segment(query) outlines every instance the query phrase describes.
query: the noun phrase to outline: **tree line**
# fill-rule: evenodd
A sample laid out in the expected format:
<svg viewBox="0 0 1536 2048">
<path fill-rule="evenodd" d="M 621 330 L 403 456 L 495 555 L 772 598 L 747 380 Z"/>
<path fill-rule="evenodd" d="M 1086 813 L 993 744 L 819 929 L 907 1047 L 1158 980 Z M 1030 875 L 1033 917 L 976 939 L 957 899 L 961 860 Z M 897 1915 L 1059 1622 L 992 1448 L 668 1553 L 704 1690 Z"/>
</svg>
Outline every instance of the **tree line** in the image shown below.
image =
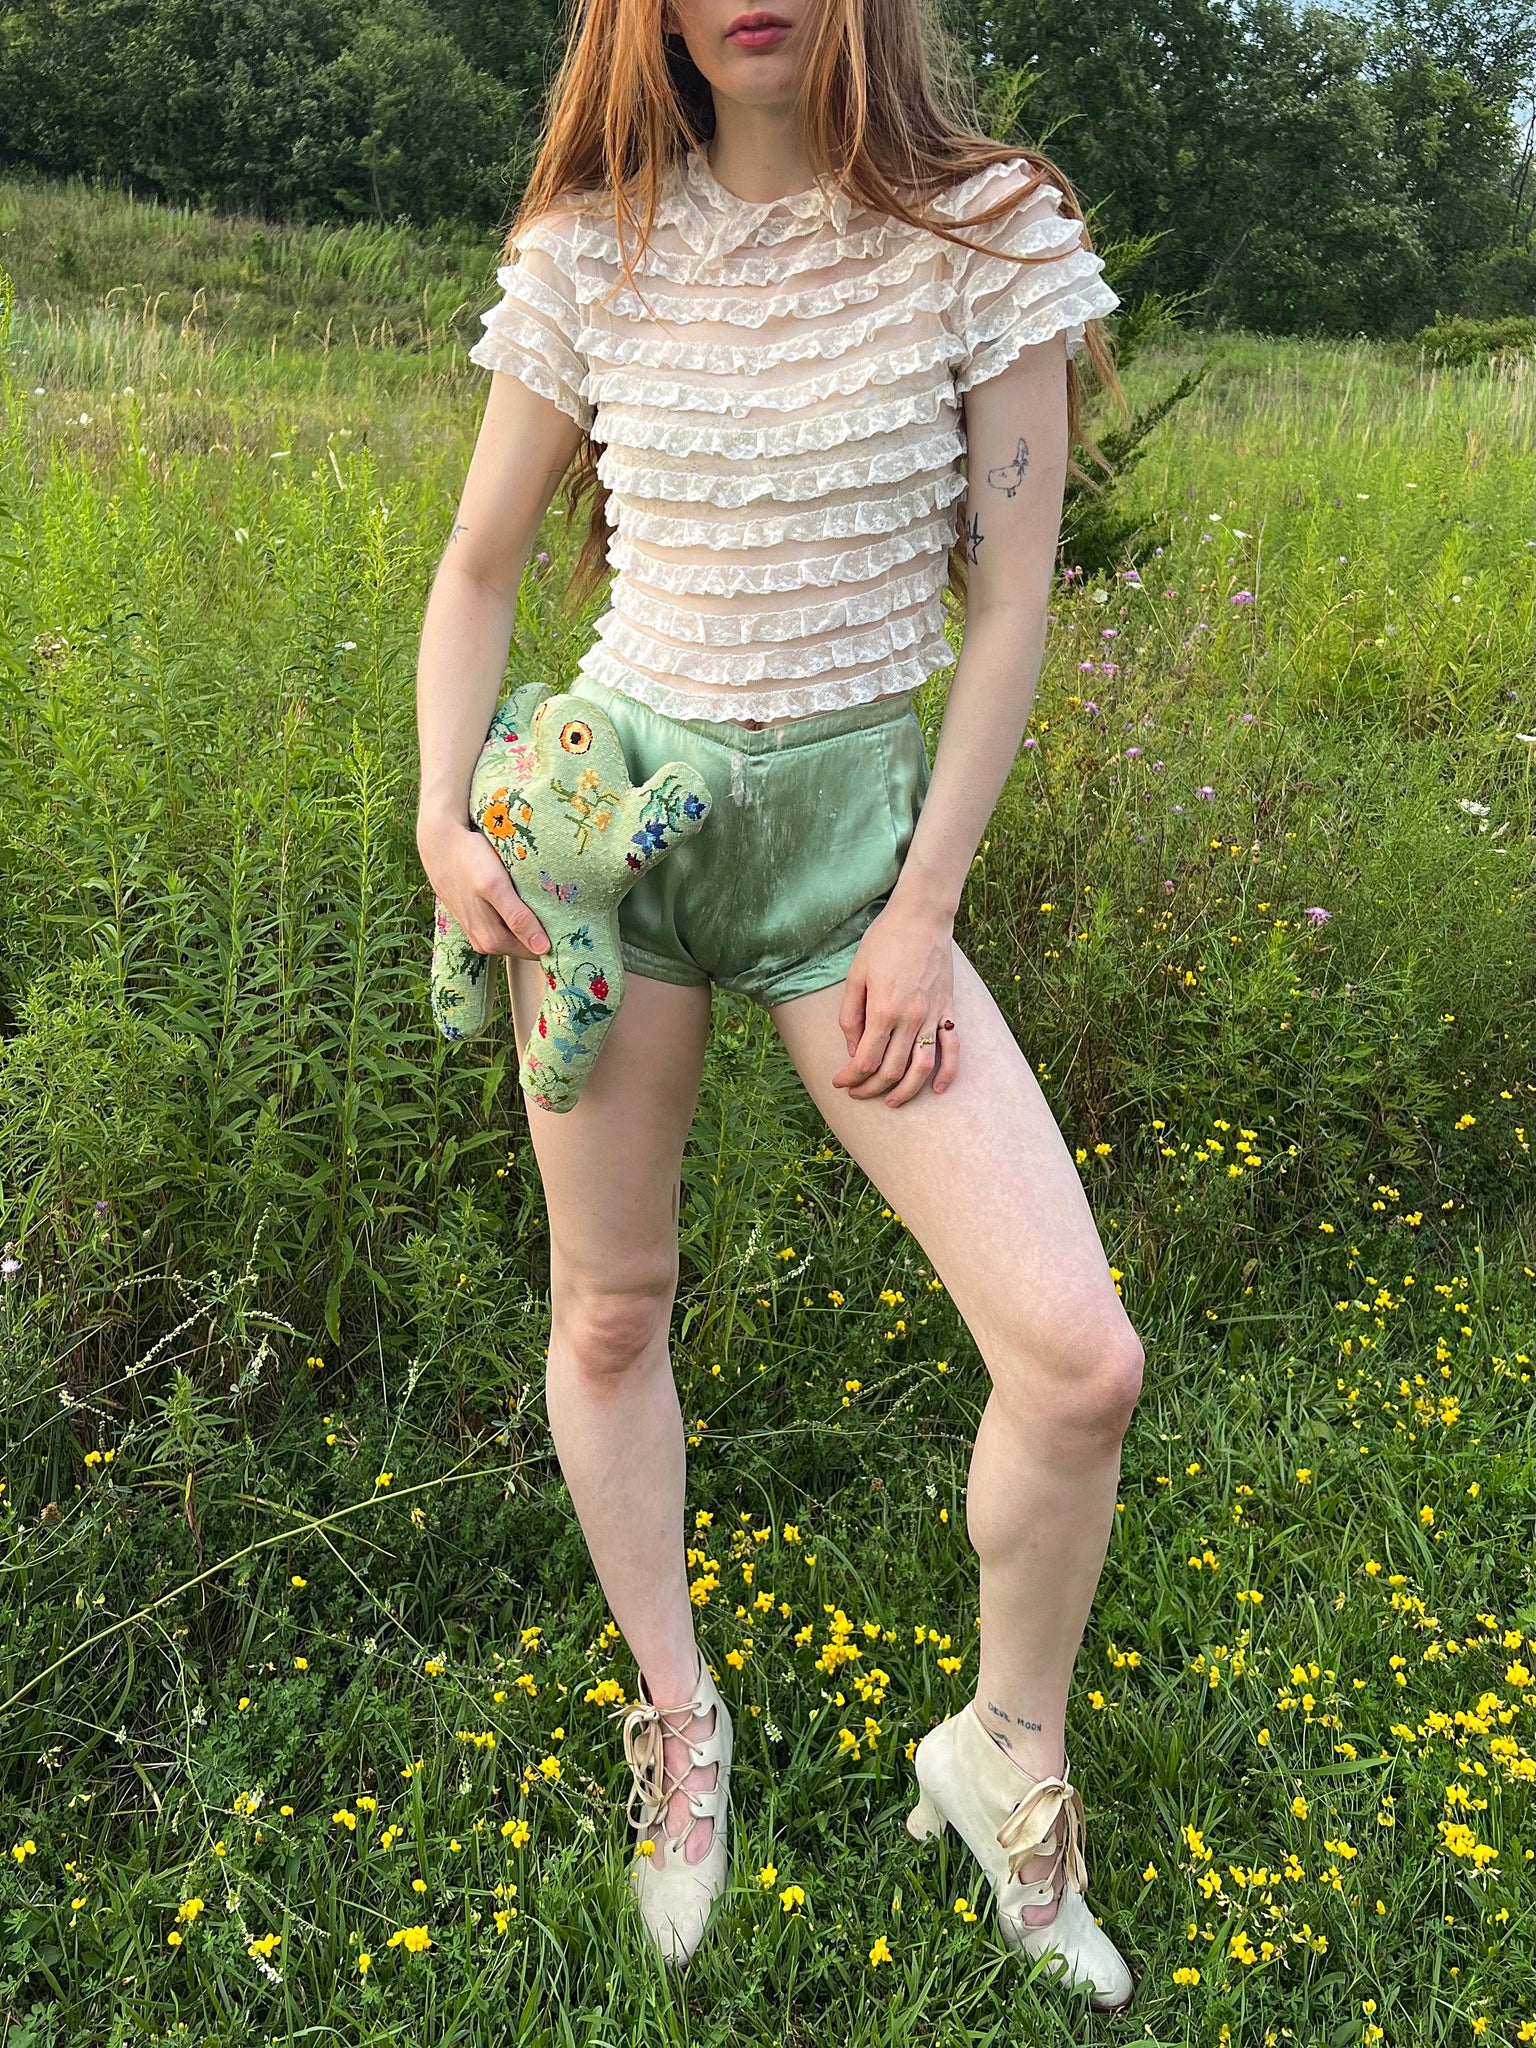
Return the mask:
<svg viewBox="0 0 1536 2048">
<path fill-rule="evenodd" d="M 1288 0 L 940 0 L 951 43 L 990 133 L 1045 150 L 1075 184 L 1114 276 L 1134 272 L 1130 295 L 1181 309 L 1197 322 L 1269 332 L 1409 336 L 1436 319 L 1496 320 L 1536 302 L 1536 194 L 1528 88 L 1536 37 L 1524 0 L 1353 0 L 1351 5 L 1291 5 Z M 372 219 L 436 232 L 495 231 L 521 187 L 568 20 L 560 0 L 57 0 L 0 0 L 0 168 L 8 173 L 115 178 L 143 195 L 297 222 Z"/>
</svg>

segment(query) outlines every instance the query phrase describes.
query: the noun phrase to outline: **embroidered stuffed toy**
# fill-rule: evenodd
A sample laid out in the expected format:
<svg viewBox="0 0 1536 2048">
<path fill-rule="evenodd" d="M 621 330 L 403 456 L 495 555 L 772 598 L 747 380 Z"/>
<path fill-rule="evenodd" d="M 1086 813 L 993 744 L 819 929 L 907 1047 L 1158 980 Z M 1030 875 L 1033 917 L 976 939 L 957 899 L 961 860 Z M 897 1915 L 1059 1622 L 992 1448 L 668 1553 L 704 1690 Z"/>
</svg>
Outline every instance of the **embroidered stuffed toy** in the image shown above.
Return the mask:
<svg viewBox="0 0 1536 2048">
<path fill-rule="evenodd" d="M 638 877 L 702 827 L 711 803 L 701 777 L 683 761 L 668 762 L 638 788 L 631 784 L 618 735 L 600 707 L 537 682 L 518 687 L 497 709 L 471 779 L 470 813 L 500 856 L 521 898 L 537 915 L 551 942 L 540 962 L 548 985 L 518 1073 L 531 1099 L 547 1111 L 573 1108 L 622 1000 L 625 979 L 619 940 L 618 904 Z M 488 958 L 474 950 L 456 919 L 437 900 L 431 979 L 432 1012 L 444 1037 L 454 1041 L 477 1034 L 493 1012 Z"/>
</svg>

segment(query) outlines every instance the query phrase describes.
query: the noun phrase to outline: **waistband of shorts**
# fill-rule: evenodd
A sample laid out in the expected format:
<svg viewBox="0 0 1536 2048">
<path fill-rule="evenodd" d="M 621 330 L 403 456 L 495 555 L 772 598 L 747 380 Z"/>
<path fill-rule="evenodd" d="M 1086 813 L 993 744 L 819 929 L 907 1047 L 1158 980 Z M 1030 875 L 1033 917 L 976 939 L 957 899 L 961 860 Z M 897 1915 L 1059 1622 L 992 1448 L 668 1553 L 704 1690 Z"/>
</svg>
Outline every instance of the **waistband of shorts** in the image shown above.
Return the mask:
<svg viewBox="0 0 1536 2048">
<path fill-rule="evenodd" d="M 901 721 L 912 711 L 914 692 L 909 689 L 885 695 L 864 703 L 798 716 L 784 723 L 753 730 L 729 720 L 684 719 L 665 714 L 583 672 L 578 673 L 571 692 L 602 703 L 617 702 L 627 715 L 641 717 L 742 754 L 771 754 L 840 737 L 844 734 Z"/>
</svg>

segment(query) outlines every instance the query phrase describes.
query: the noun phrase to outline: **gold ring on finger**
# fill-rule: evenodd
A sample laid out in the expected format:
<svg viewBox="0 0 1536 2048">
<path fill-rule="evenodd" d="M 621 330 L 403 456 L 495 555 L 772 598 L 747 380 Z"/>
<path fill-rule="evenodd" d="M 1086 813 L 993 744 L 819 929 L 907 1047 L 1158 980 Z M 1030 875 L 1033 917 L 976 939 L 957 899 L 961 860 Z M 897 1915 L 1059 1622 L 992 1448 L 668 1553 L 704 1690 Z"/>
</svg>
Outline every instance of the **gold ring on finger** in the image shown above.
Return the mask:
<svg viewBox="0 0 1536 2048">
<path fill-rule="evenodd" d="M 920 1036 L 916 1041 L 918 1045 L 931 1045 L 935 1043 L 935 1034 Z"/>
</svg>

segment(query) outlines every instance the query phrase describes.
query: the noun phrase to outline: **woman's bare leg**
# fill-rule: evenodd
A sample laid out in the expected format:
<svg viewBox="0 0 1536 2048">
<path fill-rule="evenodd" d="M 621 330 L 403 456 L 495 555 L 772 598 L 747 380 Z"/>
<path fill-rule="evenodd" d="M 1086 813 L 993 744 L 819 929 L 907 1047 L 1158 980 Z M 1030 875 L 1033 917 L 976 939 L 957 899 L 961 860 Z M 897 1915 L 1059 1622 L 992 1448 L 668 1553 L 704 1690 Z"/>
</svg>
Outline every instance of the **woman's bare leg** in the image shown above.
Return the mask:
<svg viewBox="0 0 1536 2048">
<path fill-rule="evenodd" d="M 577 1105 L 563 1114 L 526 1104 L 550 1224 L 552 1323 L 545 1398 L 557 1455 L 604 1594 L 656 1706 L 670 1707 L 692 1698 L 699 1671 L 684 1549 L 685 1444 L 681 1413 L 671 1366 L 669 1328 L 677 1277 L 680 1160 L 697 1096 L 710 1015 L 709 989 L 684 987 L 630 974 L 623 1002 Z M 526 1042 L 544 989 L 538 964 L 509 957 L 519 1044 Z M 689 1765 L 683 1734 L 697 1743 L 714 1730 L 714 1709 L 663 1740 L 667 1768 L 674 1775 Z M 698 1862 L 707 1851 L 715 1823 L 700 1817 L 684 1846 L 688 1862 Z M 685 1792 L 678 1788 L 668 1802 L 665 1825 L 675 1838 L 690 1818 Z M 715 1783 L 716 1764 L 687 1769 L 681 1784 L 705 1791 Z"/>
<path fill-rule="evenodd" d="M 972 1332 L 992 1380 L 968 1472 L 966 1530 L 979 1558 L 981 1637 L 975 1713 L 1006 1755 L 1034 1777 L 1062 1770 L 1067 1690 L 1111 1533 L 1124 1433 L 1141 1385 L 1143 1350 L 1116 1292 L 1078 1172 L 1031 1069 L 985 984 L 956 945 L 953 1008 L 958 1055 L 957 1076 L 941 1096 L 927 1087 L 894 1109 L 881 1097 L 855 1099 L 830 1084 L 848 1057 L 837 1015 L 845 992 L 841 983 L 774 1007 L 772 1021 L 830 1128 L 918 1240 Z M 1054 1920 L 1055 1902 L 1021 1909 L 1030 1925 Z M 1052 1859 L 1043 1855 L 1021 1873 L 1027 1880 L 1049 1875 Z"/>
</svg>

